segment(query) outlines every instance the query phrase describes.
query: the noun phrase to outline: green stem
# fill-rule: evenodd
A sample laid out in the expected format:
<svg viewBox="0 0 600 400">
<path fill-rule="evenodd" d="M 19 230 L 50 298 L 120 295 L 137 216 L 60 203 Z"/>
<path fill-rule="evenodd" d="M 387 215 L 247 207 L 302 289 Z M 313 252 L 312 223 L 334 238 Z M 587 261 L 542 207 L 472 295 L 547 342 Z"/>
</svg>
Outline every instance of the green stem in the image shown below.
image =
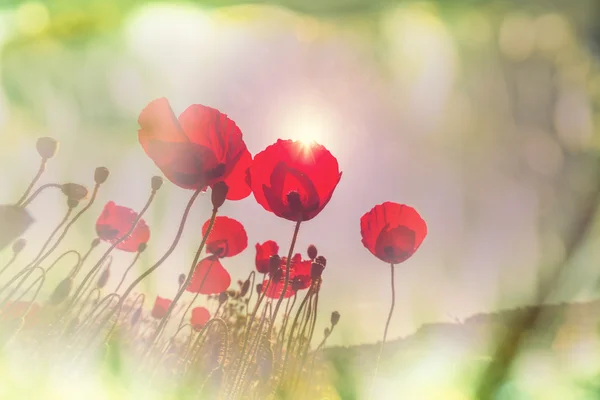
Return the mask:
<svg viewBox="0 0 600 400">
<path fill-rule="evenodd" d="M 25 200 L 31 191 L 33 187 L 40 178 L 43 173 L 45 170 L 46 164 L 48 159 L 42 157 L 40 165 L 36 174 L 33 179 L 30 183 L 26 190 L 16 204 L 18 206 Z"/>
</svg>

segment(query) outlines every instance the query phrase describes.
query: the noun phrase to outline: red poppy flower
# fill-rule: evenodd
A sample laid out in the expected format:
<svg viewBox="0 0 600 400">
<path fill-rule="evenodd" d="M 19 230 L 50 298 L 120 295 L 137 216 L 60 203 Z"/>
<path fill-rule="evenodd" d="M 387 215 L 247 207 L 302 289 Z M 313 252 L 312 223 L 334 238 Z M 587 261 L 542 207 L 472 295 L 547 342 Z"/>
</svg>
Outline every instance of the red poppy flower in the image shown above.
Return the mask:
<svg viewBox="0 0 600 400">
<path fill-rule="evenodd" d="M 109 201 L 105 206 L 103 211 L 96 222 L 96 231 L 99 238 L 110 243 L 115 243 L 129 231 L 138 214 L 130 208 L 116 205 L 113 201 Z M 144 220 L 140 219 L 130 236 L 116 246 L 118 249 L 130 252 L 137 252 L 140 244 L 147 243 L 150 237 L 150 230 Z"/>
<path fill-rule="evenodd" d="M 231 278 L 229 274 L 221 264 L 217 256 L 211 255 L 200 261 L 195 268 L 191 281 L 186 290 L 190 292 L 204 294 L 208 295 L 213 294 L 217 294 L 227 290 L 231 282 Z"/>
<path fill-rule="evenodd" d="M 41 308 L 40 304 L 26 301 L 18 301 L 14 302 L 8 301 L 0 319 L 4 321 L 15 320 L 13 319 L 23 318 L 24 322 L 23 327 L 25 329 L 32 328 L 36 324 L 40 317 L 39 312 Z"/>
<path fill-rule="evenodd" d="M 195 330 L 201 330 L 210 319 L 210 314 L 208 310 L 204 307 L 195 307 L 192 311 L 191 315 L 190 322 L 192 326 Z"/>
<path fill-rule="evenodd" d="M 361 218 L 361 232 L 363 245 L 374 255 L 385 262 L 395 264 L 400 263 L 411 257 L 421 244 L 427 233 L 427 225 L 416 210 L 406 205 L 388 202 L 376 206 Z"/>
<path fill-rule="evenodd" d="M 256 255 L 255 262 L 257 271 L 264 274 L 269 271 L 270 258 L 274 255 L 278 255 L 279 247 L 275 241 L 269 240 L 262 244 L 256 243 Z"/>
<path fill-rule="evenodd" d="M 140 128 L 138 132 L 139 141 L 146 153 L 170 181 L 185 189 L 205 189 L 220 181 L 225 181 L 229 187 L 227 198 L 231 200 L 243 199 L 250 194 L 250 188 L 245 181 L 246 171 L 253 160 L 242 138 L 242 133 L 236 124 L 224 114 L 215 109 L 197 104 L 191 105 L 177 119 L 166 98 L 161 98 L 151 102 L 140 114 L 138 121 Z"/>
<path fill-rule="evenodd" d="M 170 306 L 172 301 L 168 299 L 157 296 L 156 300 L 151 313 L 152 317 L 156 319 L 160 319 L 164 318 Z"/>
<path fill-rule="evenodd" d="M 262 285 L 262 289 L 266 289 L 265 296 L 274 299 L 279 299 L 283 292 L 284 284 L 284 280 L 278 281 L 271 280 L 269 284 L 269 280 L 265 280 Z M 295 294 L 290 284 L 288 282 L 288 286 L 284 298 L 288 298 Z"/>
<path fill-rule="evenodd" d="M 294 290 L 301 290 L 310 287 L 311 281 L 311 268 L 312 262 L 309 260 L 302 260 L 302 257 L 300 253 L 296 253 L 292 258 L 290 265 L 290 272 L 288 285 Z M 287 257 L 282 257 L 281 260 L 280 269 L 277 274 L 277 276 L 272 277 L 273 281 L 284 283 L 285 279 L 286 266 L 287 262 Z M 281 287 L 280 293 L 283 289 Z"/>
<path fill-rule="evenodd" d="M 240 253 L 247 248 L 248 240 L 246 232 L 242 224 L 234 219 L 223 216 L 218 216 L 215 220 L 213 227 L 206 242 L 206 246 L 207 252 L 221 258 L 234 256 Z M 206 235 L 210 220 L 207 220 L 202 228 L 202 236 Z"/>
<path fill-rule="evenodd" d="M 294 221 L 307 221 L 318 215 L 331 199 L 333 192 L 341 178 L 337 160 L 324 146 L 315 143 L 308 145 L 298 141 L 285 140 L 279 140 L 257 155 L 249 169 L 249 182 L 257 202 L 267 210 L 282 218 Z"/>
</svg>

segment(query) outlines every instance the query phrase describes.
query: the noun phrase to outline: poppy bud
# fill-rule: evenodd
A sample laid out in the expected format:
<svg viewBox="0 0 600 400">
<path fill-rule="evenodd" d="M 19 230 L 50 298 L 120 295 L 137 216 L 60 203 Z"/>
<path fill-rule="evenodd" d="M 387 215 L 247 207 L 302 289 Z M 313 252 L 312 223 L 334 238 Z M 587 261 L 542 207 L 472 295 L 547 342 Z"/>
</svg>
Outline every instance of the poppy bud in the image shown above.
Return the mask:
<svg viewBox="0 0 600 400">
<path fill-rule="evenodd" d="M 24 233 L 34 221 L 33 219 L 25 209 L 15 205 L 0 205 L 0 250 L 8 245 Z"/>
<path fill-rule="evenodd" d="M 219 304 L 221 304 L 225 303 L 226 300 L 227 302 L 228 296 L 227 292 L 221 292 L 219 295 Z"/>
<path fill-rule="evenodd" d="M 67 201 L 67 203 L 68 207 L 72 209 L 78 206 L 79 202 L 80 201 L 70 198 Z"/>
<path fill-rule="evenodd" d="M 331 325 L 334 326 L 339 322 L 340 316 L 339 312 L 335 311 L 331 313 Z"/>
<path fill-rule="evenodd" d="M 315 261 L 320 264 L 324 267 L 326 267 L 327 260 L 326 259 L 324 256 L 319 256 L 317 257 L 316 257 Z"/>
<path fill-rule="evenodd" d="M 78 200 L 78 201 L 86 198 L 88 194 L 88 189 L 81 185 L 74 183 L 66 183 L 61 186 L 61 191 L 70 199 Z"/>
<path fill-rule="evenodd" d="M 153 176 L 151 180 L 151 187 L 153 191 L 157 191 L 162 187 L 163 183 L 163 178 L 159 176 Z"/>
<path fill-rule="evenodd" d="M 229 187 L 225 182 L 221 181 L 213 185 L 211 195 L 211 199 L 214 210 L 220 208 L 225 202 Z"/>
<path fill-rule="evenodd" d="M 250 280 L 248 278 L 243 284 L 241 288 L 240 296 L 243 297 L 246 295 L 249 289 L 250 284 Z"/>
<path fill-rule="evenodd" d="M 107 267 L 103 272 L 99 278 L 97 283 L 97 287 L 100 289 L 102 289 L 107 283 L 110 276 L 110 267 Z"/>
<path fill-rule="evenodd" d="M 276 254 L 272 256 L 271 255 L 269 262 L 269 273 L 273 275 L 280 269 L 281 263 L 281 258 Z"/>
<path fill-rule="evenodd" d="M 40 156 L 44 159 L 49 159 L 53 157 L 56 153 L 58 149 L 58 143 L 55 139 L 48 137 L 42 137 L 37 140 L 36 145 L 37 150 Z"/>
<path fill-rule="evenodd" d="M 331 332 L 329 328 L 327 326 L 324 330 L 324 336 L 327 337 L 329 336 Z"/>
<path fill-rule="evenodd" d="M 12 249 L 15 254 L 17 254 L 21 252 L 24 248 L 25 247 L 27 242 L 26 239 L 22 238 L 19 239 L 13 243 Z"/>
<path fill-rule="evenodd" d="M 256 290 L 257 294 L 261 294 L 262 290 L 262 283 L 260 283 L 256 285 Z"/>
<path fill-rule="evenodd" d="M 50 304 L 54 305 L 58 305 L 64 301 L 69 295 L 72 288 L 73 281 L 71 277 L 67 277 L 59 283 L 53 292 L 50 297 Z"/>
<path fill-rule="evenodd" d="M 324 270 L 324 266 L 316 262 L 313 262 L 311 266 L 311 279 L 313 280 L 317 280 L 321 278 L 323 270 Z"/>
<path fill-rule="evenodd" d="M 141 253 L 146 250 L 147 246 L 147 243 L 140 243 L 138 246 L 137 252 Z"/>
<path fill-rule="evenodd" d="M 137 309 L 136 309 L 133 314 L 131 320 L 131 325 L 133 326 L 139 321 L 141 314 L 141 307 Z"/>
<path fill-rule="evenodd" d="M 93 248 L 97 247 L 100 243 L 100 239 L 98 238 L 94 238 L 96 239 L 93 239 L 91 243 L 91 247 Z"/>
<path fill-rule="evenodd" d="M 99 185 L 104 183 L 108 178 L 109 174 L 109 170 L 105 167 L 97 167 L 95 170 L 94 177 L 95 183 Z"/>
<path fill-rule="evenodd" d="M 180 287 L 185 283 L 186 275 L 182 273 L 181 273 L 178 278 L 178 282 Z"/>
<path fill-rule="evenodd" d="M 307 254 L 310 259 L 313 260 L 317 257 L 318 253 L 317 249 L 314 245 L 310 244 L 307 250 Z"/>
</svg>

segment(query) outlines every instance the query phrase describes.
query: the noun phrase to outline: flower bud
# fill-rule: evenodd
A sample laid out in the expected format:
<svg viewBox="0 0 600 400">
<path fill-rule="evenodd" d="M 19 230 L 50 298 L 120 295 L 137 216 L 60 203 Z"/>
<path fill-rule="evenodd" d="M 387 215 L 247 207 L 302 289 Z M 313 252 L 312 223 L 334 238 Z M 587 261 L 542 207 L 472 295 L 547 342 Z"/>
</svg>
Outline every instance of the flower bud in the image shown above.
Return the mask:
<svg viewBox="0 0 600 400">
<path fill-rule="evenodd" d="M 157 191 L 162 187 L 163 183 L 163 178 L 159 176 L 153 176 L 151 180 L 151 187 L 153 191 Z"/>
<path fill-rule="evenodd" d="M 326 267 L 327 261 L 325 257 L 323 256 L 319 256 L 317 257 L 316 257 L 315 261 L 320 264 L 324 267 Z"/>
<path fill-rule="evenodd" d="M 271 274 L 273 281 L 278 282 L 282 281 L 282 280 L 284 276 L 284 272 L 282 269 L 278 269 L 272 274 Z"/>
<path fill-rule="evenodd" d="M 280 256 L 275 254 L 276 255 L 271 256 L 269 262 L 269 273 L 273 275 L 279 270 L 280 270 L 281 264 L 281 260 Z"/>
<path fill-rule="evenodd" d="M 147 243 L 140 243 L 138 246 L 137 252 L 141 253 L 145 251 L 147 247 Z"/>
<path fill-rule="evenodd" d="M 313 280 L 317 280 L 321 278 L 323 270 L 324 270 L 324 266 L 314 261 L 311 265 L 311 279 Z"/>
<path fill-rule="evenodd" d="M 315 260 L 318 254 L 317 248 L 313 245 L 312 244 L 308 246 L 307 253 L 308 256 L 311 260 Z"/>
<path fill-rule="evenodd" d="M 15 254 L 17 254 L 21 252 L 24 248 L 25 247 L 27 242 L 26 239 L 22 238 L 20 238 L 13 243 L 12 249 Z"/>
<path fill-rule="evenodd" d="M 107 283 L 110 276 L 110 267 L 106 267 L 100 276 L 97 282 L 97 288 L 102 289 Z"/>
<path fill-rule="evenodd" d="M 110 173 L 109 174 L 109 170 L 105 167 L 97 167 L 95 170 L 94 177 L 95 183 L 99 185 L 104 183 L 108 178 Z"/>
<path fill-rule="evenodd" d="M 186 279 L 186 275 L 182 273 L 181 273 L 178 278 L 178 282 L 180 287 L 184 284 Z"/>
<path fill-rule="evenodd" d="M 67 201 L 67 203 L 68 207 L 72 209 L 73 208 L 77 207 L 79 203 L 79 201 L 71 198 L 70 197 Z"/>
<path fill-rule="evenodd" d="M 139 308 L 137 308 L 134 312 L 131 319 L 131 325 L 134 326 L 139 320 L 141 316 L 141 307 Z"/>
<path fill-rule="evenodd" d="M 219 295 L 219 304 L 222 304 L 226 302 L 228 298 L 228 296 L 227 292 L 221 292 Z"/>
<path fill-rule="evenodd" d="M 296 292 L 301 289 L 302 285 L 302 282 L 299 280 L 295 279 L 290 281 L 292 290 L 295 292 Z"/>
<path fill-rule="evenodd" d="M 262 283 L 260 283 L 256 285 L 256 290 L 257 294 L 261 294 L 262 292 L 263 286 L 262 288 Z"/>
<path fill-rule="evenodd" d="M 96 239 L 93 239 L 91 243 L 91 247 L 93 248 L 97 247 L 100 243 L 101 242 L 99 238 L 94 238 Z"/>
<path fill-rule="evenodd" d="M 240 296 L 243 297 L 247 294 L 250 286 L 250 281 L 248 278 L 243 284 L 241 288 Z"/>
<path fill-rule="evenodd" d="M 4 248 L 24 234 L 34 221 L 27 211 L 23 208 L 15 205 L 0 205 L 0 251 Z"/>
<path fill-rule="evenodd" d="M 331 313 L 331 325 L 334 326 L 339 322 L 340 316 L 339 312 L 335 311 Z"/>
<path fill-rule="evenodd" d="M 324 330 L 324 336 L 327 337 L 329 336 L 331 332 L 329 328 L 330 327 L 326 327 Z"/>
<path fill-rule="evenodd" d="M 225 182 L 221 181 L 213 185 L 211 195 L 211 199 L 213 207 L 215 210 L 221 207 L 225 202 L 228 191 L 228 186 Z"/>
<path fill-rule="evenodd" d="M 50 304 L 54 305 L 58 305 L 64 301 L 69 295 L 72 288 L 73 283 L 73 279 L 71 277 L 67 277 L 59 283 L 51 295 L 49 300 Z"/>
<path fill-rule="evenodd" d="M 58 141 L 52 138 L 48 137 L 42 137 L 37 140 L 36 145 L 37 150 L 40 156 L 44 159 L 49 159 L 53 157 L 56 153 L 58 149 Z"/>
<path fill-rule="evenodd" d="M 61 186 L 61 190 L 65 196 L 71 199 L 79 201 L 86 198 L 88 194 L 88 190 L 85 186 L 74 183 L 66 183 Z"/>
</svg>

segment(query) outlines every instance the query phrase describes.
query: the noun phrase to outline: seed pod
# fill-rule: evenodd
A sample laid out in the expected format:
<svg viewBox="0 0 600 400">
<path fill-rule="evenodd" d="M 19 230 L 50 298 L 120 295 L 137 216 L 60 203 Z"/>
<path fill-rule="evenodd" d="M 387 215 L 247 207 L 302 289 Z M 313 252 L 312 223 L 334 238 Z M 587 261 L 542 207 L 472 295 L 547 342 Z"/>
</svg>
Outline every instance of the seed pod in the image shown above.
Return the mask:
<svg viewBox="0 0 600 400">
<path fill-rule="evenodd" d="M 110 276 L 110 266 L 106 267 L 108 268 L 105 268 L 98 280 L 97 285 L 98 288 L 101 289 L 106 285 Z"/>
<path fill-rule="evenodd" d="M 228 294 L 227 292 L 223 292 L 219 294 L 219 304 L 222 304 L 226 302 L 228 298 Z"/>
<path fill-rule="evenodd" d="M 37 150 L 40 156 L 44 159 L 49 159 L 53 157 L 57 152 L 59 143 L 55 139 L 48 137 L 42 137 L 37 140 L 36 145 Z"/>
<path fill-rule="evenodd" d="M 331 322 L 332 326 L 338 325 L 337 324 L 339 321 L 340 317 L 340 313 L 336 311 L 333 311 L 331 315 Z"/>
<path fill-rule="evenodd" d="M 147 243 L 140 243 L 138 246 L 137 252 L 141 253 L 145 251 L 147 247 Z"/>
<path fill-rule="evenodd" d="M 59 283 L 51 295 L 49 300 L 50 304 L 54 305 L 58 305 L 64 301 L 69 295 L 72 288 L 73 283 L 73 279 L 71 277 L 67 277 Z"/>
<path fill-rule="evenodd" d="M 96 239 L 93 239 L 91 243 L 91 247 L 93 248 L 97 247 L 100 243 L 100 239 L 98 238 L 94 238 Z"/>
<path fill-rule="evenodd" d="M 108 179 L 109 175 L 109 170 L 105 167 L 97 167 L 95 170 L 94 177 L 95 183 L 99 185 L 102 184 Z"/>
<path fill-rule="evenodd" d="M 212 205 L 215 210 L 221 207 L 225 202 L 229 187 L 226 183 L 221 181 L 216 183 L 212 188 L 211 197 Z"/>
<path fill-rule="evenodd" d="M 260 283 L 256 285 L 256 292 L 259 294 L 261 294 L 263 287 L 262 288 L 262 283 Z"/>
<path fill-rule="evenodd" d="M 22 238 L 20 238 L 13 243 L 12 249 L 15 254 L 17 254 L 21 252 L 24 248 L 25 247 L 27 242 L 26 239 Z"/>
<path fill-rule="evenodd" d="M 159 176 L 153 176 L 151 180 L 151 187 L 153 191 L 157 191 L 158 190 L 162 187 L 163 183 L 163 178 Z"/>
<path fill-rule="evenodd" d="M 181 273 L 178 278 L 178 281 L 180 288 L 185 282 L 186 277 L 185 274 Z"/>
<path fill-rule="evenodd" d="M 82 185 L 74 183 L 66 183 L 61 185 L 61 190 L 64 195 L 71 199 L 79 201 L 86 198 L 88 194 L 88 191 L 86 187 Z"/>
<path fill-rule="evenodd" d="M 324 266 L 318 263 L 314 262 L 313 262 L 311 266 L 311 279 L 314 280 L 320 279 L 322 275 L 323 269 L 324 271 Z"/>
<path fill-rule="evenodd" d="M 68 207 L 72 209 L 78 206 L 79 202 L 80 201 L 70 198 L 67 201 L 67 203 Z"/>
<path fill-rule="evenodd" d="M 317 248 L 313 245 L 312 244 L 308 246 L 307 253 L 308 256 L 311 260 L 315 260 L 318 254 Z"/>
<path fill-rule="evenodd" d="M 331 332 L 329 328 L 330 327 L 326 327 L 324 330 L 324 336 L 327 337 L 329 336 Z"/>
<path fill-rule="evenodd" d="M 240 296 L 243 297 L 247 294 L 250 286 L 250 281 L 248 278 L 243 284 L 241 289 Z"/>
<path fill-rule="evenodd" d="M 317 257 L 316 257 L 315 261 L 320 264 L 324 267 L 326 267 L 327 261 L 325 257 L 323 256 L 319 256 Z"/>
</svg>

